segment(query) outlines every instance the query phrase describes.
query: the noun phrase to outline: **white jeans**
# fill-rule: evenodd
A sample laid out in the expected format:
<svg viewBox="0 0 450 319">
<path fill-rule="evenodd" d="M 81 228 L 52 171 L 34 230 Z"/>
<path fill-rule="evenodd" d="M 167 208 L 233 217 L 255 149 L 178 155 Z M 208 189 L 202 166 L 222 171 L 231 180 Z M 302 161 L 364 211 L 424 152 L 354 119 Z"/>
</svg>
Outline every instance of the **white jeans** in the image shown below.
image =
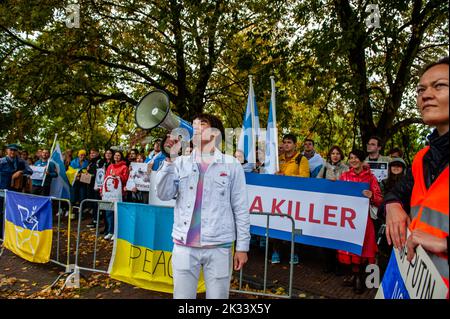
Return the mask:
<svg viewBox="0 0 450 319">
<path fill-rule="evenodd" d="M 198 248 L 190 247 L 174 244 L 172 255 L 172 261 L 174 288 L 173 299 L 196 299 L 197 289 L 201 266 L 203 266 L 203 271 L 206 288 L 206 299 L 227 299 L 229 296 L 230 283 L 232 270 L 232 248 Z"/>
</svg>

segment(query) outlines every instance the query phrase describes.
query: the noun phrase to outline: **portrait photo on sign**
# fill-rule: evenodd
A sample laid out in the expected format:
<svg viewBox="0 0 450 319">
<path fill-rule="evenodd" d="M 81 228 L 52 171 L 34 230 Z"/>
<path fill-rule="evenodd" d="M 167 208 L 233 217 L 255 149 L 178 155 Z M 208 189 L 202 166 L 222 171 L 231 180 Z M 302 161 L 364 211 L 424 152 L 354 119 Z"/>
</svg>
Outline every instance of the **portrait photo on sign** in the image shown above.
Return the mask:
<svg viewBox="0 0 450 319">
<path fill-rule="evenodd" d="M 130 164 L 129 173 L 129 177 L 127 183 L 126 188 L 130 190 L 135 187 L 140 191 L 150 191 L 150 175 L 148 172 L 148 163 L 140 163 L 134 162 Z"/>
<path fill-rule="evenodd" d="M 122 202 L 122 185 L 121 181 L 119 177 L 108 176 L 104 181 L 103 185 L 102 200 Z"/>
<path fill-rule="evenodd" d="M 97 169 L 95 180 L 94 189 L 97 190 L 101 188 L 103 184 L 104 180 L 105 172 L 104 168 L 101 168 Z"/>
</svg>

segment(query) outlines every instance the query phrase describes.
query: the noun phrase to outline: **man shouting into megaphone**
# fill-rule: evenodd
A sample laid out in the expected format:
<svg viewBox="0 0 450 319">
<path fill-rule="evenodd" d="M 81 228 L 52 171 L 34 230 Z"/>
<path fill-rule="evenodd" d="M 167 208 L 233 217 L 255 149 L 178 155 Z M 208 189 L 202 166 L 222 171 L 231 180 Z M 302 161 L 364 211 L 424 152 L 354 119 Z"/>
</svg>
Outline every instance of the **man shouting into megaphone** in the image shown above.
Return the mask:
<svg viewBox="0 0 450 319">
<path fill-rule="evenodd" d="M 229 297 L 229 289 L 233 265 L 235 270 L 240 270 L 247 261 L 250 238 L 250 215 L 248 209 L 245 176 L 241 163 L 231 156 L 223 154 L 220 150 L 224 129 L 223 125 L 217 117 L 207 114 L 200 114 L 195 117 L 192 125 L 194 130 L 193 141 L 194 151 L 189 156 L 178 156 L 182 143 L 178 136 L 169 133 L 162 147 L 168 154 L 163 166 L 157 173 L 157 196 L 162 200 L 171 200 L 176 198 L 172 236 L 174 244 L 172 259 L 174 286 L 174 299 L 195 299 L 200 271 L 202 266 L 207 289 L 206 299 L 224 299 Z M 232 246 L 235 241 L 234 258 L 232 254 Z"/>
</svg>

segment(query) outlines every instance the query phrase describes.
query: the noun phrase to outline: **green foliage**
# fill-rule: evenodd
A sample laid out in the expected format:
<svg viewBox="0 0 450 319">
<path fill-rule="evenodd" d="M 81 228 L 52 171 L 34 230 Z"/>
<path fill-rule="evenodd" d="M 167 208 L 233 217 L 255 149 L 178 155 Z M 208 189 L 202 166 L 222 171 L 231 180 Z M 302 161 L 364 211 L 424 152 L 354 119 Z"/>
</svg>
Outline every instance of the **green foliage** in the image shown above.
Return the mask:
<svg viewBox="0 0 450 319">
<path fill-rule="evenodd" d="M 106 148 L 112 145 L 144 145 L 151 137 L 164 136 L 164 131 L 143 132 L 134 125 L 134 107 L 143 95 L 154 88 L 163 89 L 169 94 L 172 111 L 186 120 L 203 111 L 215 113 L 221 117 L 226 127 L 240 128 L 247 100 L 248 76 L 252 75 L 262 127 L 266 125 L 270 95 L 270 75 L 276 78 L 278 125 L 280 134 L 292 132 L 302 138 L 313 137 L 323 154 L 334 144 L 341 145 L 347 153 L 354 146 L 362 148 L 369 135 L 379 134 L 388 145 L 403 146 L 411 155 L 423 145 L 424 127 L 415 108 L 414 87 L 417 80 L 417 72 L 424 63 L 448 54 L 448 3 L 436 0 L 422 1 L 379 1 L 380 28 L 366 28 L 365 21 L 369 14 L 365 10 L 370 1 L 329 0 L 325 1 L 271 1 L 267 0 L 233 1 L 214 0 L 192 1 L 170 0 L 143 1 L 80 1 L 80 28 L 66 27 L 66 8 L 71 1 L 17 1 L 0 2 L 0 140 L 4 143 L 19 141 L 31 150 L 51 143 L 56 132 L 63 148 Z"/>
</svg>

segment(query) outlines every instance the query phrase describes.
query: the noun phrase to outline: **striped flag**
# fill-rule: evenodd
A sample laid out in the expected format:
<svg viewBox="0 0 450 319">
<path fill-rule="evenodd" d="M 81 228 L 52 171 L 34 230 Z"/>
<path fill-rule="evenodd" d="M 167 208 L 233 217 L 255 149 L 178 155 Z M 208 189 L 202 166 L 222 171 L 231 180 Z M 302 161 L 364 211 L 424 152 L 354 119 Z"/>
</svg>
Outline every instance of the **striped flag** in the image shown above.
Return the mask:
<svg viewBox="0 0 450 319">
<path fill-rule="evenodd" d="M 257 139 L 259 136 L 260 125 L 259 124 L 259 118 L 255 95 L 254 93 L 252 81 L 252 77 L 250 74 L 249 79 L 249 91 L 247 104 L 246 111 L 244 116 L 242 130 L 238 143 L 238 150 L 243 151 L 245 160 L 249 163 L 254 165 L 256 162 L 256 151 Z"/>
<path fill-rule="evenodd" d="M 274 76 L 271 76 L 271 97 L 269 109 L 268 122 L 266 134 L 266 140 L 264 167 L 263 173 L 270 174 L 274 174 L 279 171 L 278 154 L 278 136 L 276 116 L 275 86 Z"/>
<path fill-rule="evenodd" d="M 61 150 L 58 142 L 57 141 L 55 147 L 52 153 L 50 161 L 52 161 L 55 165 L 58 176 L 52 179 L 50 190 L 50 195 L 57 198 L 61 198 L 70 199 L 70 186 L 68 178 L 66 172 Z"/>
</svg>

